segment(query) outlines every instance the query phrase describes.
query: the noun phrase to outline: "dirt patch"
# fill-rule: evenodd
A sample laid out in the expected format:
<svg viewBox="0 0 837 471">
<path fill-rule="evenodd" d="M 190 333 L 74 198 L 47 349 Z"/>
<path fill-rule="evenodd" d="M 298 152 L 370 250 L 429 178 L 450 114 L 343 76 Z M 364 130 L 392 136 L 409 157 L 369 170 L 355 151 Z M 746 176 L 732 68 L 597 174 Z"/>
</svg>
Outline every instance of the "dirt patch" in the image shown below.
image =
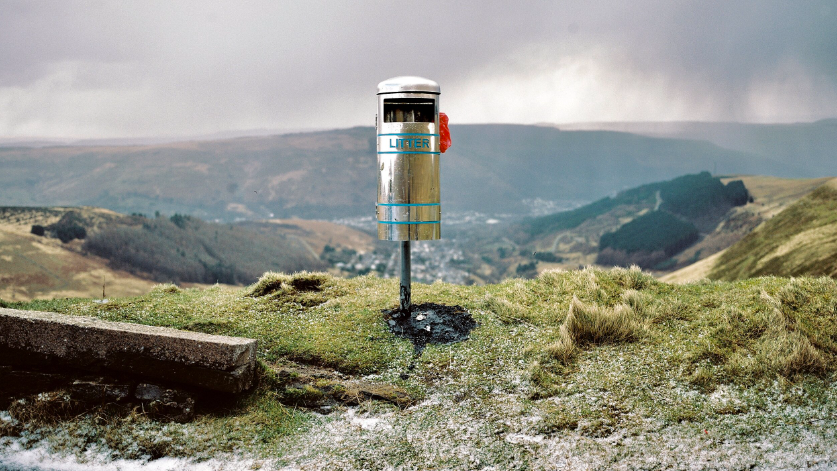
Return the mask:
<svg viewBox="0 0 837 471">
<path fill-rule="evenodd" d="M 357 405 L 368 400 L 388 402 L 403 408 L 415 403 L 415 399 L 406 391 L 393 385 L 372 383 L 356 380 L 339 372 L 307 365 L 285 364 L 270 367 L 271 372 L 262 379 L 267 382 L 268 387 L 276 392 L 279 401 L 287 405 L 318 409 L 322 413 L 329 413 L 335 405 Z"/>
<path fill-rule="evenodd" d="M 396 309 L 384 310 L 384 316 L 388 323 L 391 332 L 397 336 L 408 339 L 413 343 L 417 355 L 423 351 L 427 344 L 447 344 L 468 339 L 471 330 L 475 328 L 477 324 L 467 310 L 460 306 L 449 306 L 432 303 L 424 303 L 416 305 L 412 305 L 409 313 Z"/>
</svg>

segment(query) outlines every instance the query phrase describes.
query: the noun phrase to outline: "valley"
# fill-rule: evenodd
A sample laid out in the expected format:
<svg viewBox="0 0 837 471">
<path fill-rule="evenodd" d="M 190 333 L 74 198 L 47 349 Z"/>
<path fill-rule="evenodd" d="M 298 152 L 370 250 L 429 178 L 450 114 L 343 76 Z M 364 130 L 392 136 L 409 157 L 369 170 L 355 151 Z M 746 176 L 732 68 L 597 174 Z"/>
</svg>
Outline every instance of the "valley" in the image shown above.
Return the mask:
<svg viewBox="0 0 837 471">
<path fill-rule="evenodd" d="M 400 267 L 398 244 L 377 240 L 374 221 L 368 217 L 344 218 L 333 221 L 294 219 L 245 220 L 232 224 L 208 223 L 187 215 L 130 216 L 99 208 L 6 208 L 0 208 L 0 271 L 3 275 L 0 299 L 11 300 L 70 297 L 101 297 L 103 283 L 106 296 L 127 296 L 145 293 L 156 283 L 175 282 L 184 286 L 202 286 L 216 283 L 238 285 L 249 283 L 265 271 L 327 271 L 342 278 L 372 274 L 382 278 L 398 278 Z M 703 209 L 695 217 L 682 219 L 699 228 L 696 242 L 667 258 L 654 255 L 654 266 L 644 266 L 665 281 L 684 282 L 708 276 L 718 255 L 830 179 L 784 179 L 760 176 L 731 176 L 715 179 L 695 174 L 691 185 L 683 178 L 641 186 L 575 209 L 543 216 L 446 212 L 441 241 L 418 241 L 413 244 L 413 280 L 418 283 L 444 282 L 464 285 L 496 283 L 512 277 L 531 278 L 548 270 L 643 263 L 642 252 L 626 262 L 603 260 L 600 239 L 634 221 L 671 206 L 667 198 L 675 198 L 674 188 L 696 188 L 716 181 L 714 189 L 728 187 L 731 182 L 741 182 L 752 200 L 735 207 L 723 202 Z M 78 221 L 86 230 L 86 237 L 64 243 L 55 237 L 32 235 L 32 226 L 52 227 L 62 221 Z"/>
<path fill-rule="evenodd" d="M 372 274 L 385 278 L 398 277 L 397 246 L 377 240 L 373 221 L 375 181 L 373 130 L 358 128 L 214 140 L 133 145 L 0 146 L 0 199 L 8 210 L 30 209 L 2 215 L 0 299 L 101 295 L 102 283 L 108 297 L 146 292 L 156 282 L 240 285 L 250 283 L 266 271 L 324 270 L 344 278 Z M 693 123 L 548 126 L 502 125 L 453 125 L 454 145 L 442 160 L 443 240 L 414 243 L 414 281 L 424 283 L 487 284 L 513 277 L 531 278 L 546 270 L 637 264 L 665 280 L 686 281 L 710 273 L 708 262 L 827 181 L 828 177 L 797 179 L 783 177 L 811 174 L 813 166 L 828 172 L 832 120 L 794 125 L 750 125 Z M 758 143 L 774 133 L 784 143 L 771 148 Z M 32 234 L 33 225 L 47 227 L 47 238 Z M 61 219 L 71 212 L 81 212 L 83 220 Z M 642 234 L 666 234 L 656 242 Z M 693 199 L 704 206 L 689 209 Z M 724 172 L 716 178 L 708 170 Z"/>
</svg>

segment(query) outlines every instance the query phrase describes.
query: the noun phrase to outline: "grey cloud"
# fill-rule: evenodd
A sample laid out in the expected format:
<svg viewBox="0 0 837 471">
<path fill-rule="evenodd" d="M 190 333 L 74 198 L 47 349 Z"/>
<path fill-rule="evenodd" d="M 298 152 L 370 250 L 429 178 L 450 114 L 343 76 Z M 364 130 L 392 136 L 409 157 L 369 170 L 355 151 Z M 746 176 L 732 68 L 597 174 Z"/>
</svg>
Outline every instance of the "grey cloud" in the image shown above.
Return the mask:
<svg viewBox="0 0 837 471">
<path fill-rule="evenodd" d="M 811 93 L 837 94 L 837 8 L 832 2 L 710 1 L 678 2 L 644 0 L 617 2 L 448 2 L 434 1 L 412 2 L 370 1 L 346 2 L 0 2 L 0 106 L 3 102 L 3 90 L 12 87 L 40 97 L 5 99 L 14 105 L 14 115 L 0 121 L 0 134 L 30 129 L 67 129 L 73 115 L 103 133 L 130 135 L 161 132 L 162 128 L 176 133 L 207 132 L 239 127 L 294 127 L 368 124 L 369 109 L 355 109 L 374 99 L 374 87 L 381 79 L 406 73 L 427 76 L 442 83 L 465 87 L 482 73 L 518 73 L 522 78 L 565 57 L 580 57 L 592 51 L 607 51 L 616 61 L 613 67 L 629 67 L 632 73 L 664 78 L 673 89 L 700 99 L 705 93 L 715 104 L 715 119 L 742 117 L 754 83 L 780 74 L 790 66 L 811 79 Z M 119 112 L 108 108 L 109 97 L 127 93 Z M 824 112 L 822 108 L 807 110 L 803 102 L 796 114 L 815 116 Z M 38 113 L 46 100 L 53 111 L 48 117 Z M 67 96 L 83 92 L 91 94 L 88 100 Z M 330 111 L 333 119 L 317 112 Z"/>
</svg>

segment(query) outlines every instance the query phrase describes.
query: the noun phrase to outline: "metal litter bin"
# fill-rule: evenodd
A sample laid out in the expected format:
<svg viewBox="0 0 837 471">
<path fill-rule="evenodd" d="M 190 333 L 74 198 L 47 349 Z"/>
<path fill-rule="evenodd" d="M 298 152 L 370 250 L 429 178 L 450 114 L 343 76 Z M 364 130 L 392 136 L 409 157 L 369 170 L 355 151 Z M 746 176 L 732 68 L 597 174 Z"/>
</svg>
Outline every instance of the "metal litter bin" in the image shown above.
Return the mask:
<svg viewBox="0 0 837 471">
<path fill-rule="evenodd" d="M 378 225 L 378 236 L 380 240 L 402 241 L 439 239 L 441 214 L 439 177 L 440 165 L 439 104 L 440 87 L 436 82 L 419 77 L 404 76 L 383 81 L 378 86 L 378 108 L 376 120 L 377 137 L 378 188 L 376 209 Z"/>
</svg>

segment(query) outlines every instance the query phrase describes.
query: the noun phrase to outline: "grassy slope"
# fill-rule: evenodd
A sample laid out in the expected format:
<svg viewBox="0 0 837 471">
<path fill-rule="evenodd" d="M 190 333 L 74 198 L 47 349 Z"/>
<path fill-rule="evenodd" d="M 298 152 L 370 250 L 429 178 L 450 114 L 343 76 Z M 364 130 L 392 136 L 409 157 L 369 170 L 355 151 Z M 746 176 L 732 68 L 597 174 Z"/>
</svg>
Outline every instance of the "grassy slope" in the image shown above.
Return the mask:
<svg viewBox="0 0 837 471">
<path fill-rule="evenodd" d="M 127 217 L 122 221 L 87 237 L 83 246 L 84 251 L 109 259 L 111 266 L 135 272 L 149 274 L 152 279 L 159 281 L 240 284 L 253 283 L 263 272 L 271 270 L 294 271 L 325 268 L 326 264 L 319 259 L 319 255 L 298 237 L 288 237 L 280 227 L 273 231 L 264 232 L 228 224 L 209 223 L 189 216 L 176 215 L 171 218 Z"/>
<path fill-rule="evenodd" d="M 259 230 L 270 233 L 278 232 L 297 239 L 303 241 L 311 251 L 319 257 L 326 245 L 351 249 L 360 252 L 372 251 L 377 240 L 375 236 L 369 234 L 347 226 L 320 220 L 290 219 L 274 219 L 262 221 L 248 221 L 235 224 L 247 228 Z"/>
<path fill-rule="evenodd" d="M 709 274 L 709 278 L 730 280 L 765 275 L 802 276 L 837 276 L 837 180 L 831 180 L 760 226 L 737 244 L 729 248 L 717 261 Z"/>
<path fill-rule="evenodd" d="M 756 444 L 814 454 L 828 448 L 837 420 L 837 390 L 834 385 L 837 354 L 837 283 L 829 278 L 764 278 L 735 282 L 708 282 L 678 286 L 661 283 L 637 270 L 548 272 L 531 281 L 512 279 L 496 285 L 464 287 L 439 283 L 414 286 L 414 301 L 459 304 L 471 310 L 479 324 L 467 342 L 429 347 L 419 359 L 413 358 L 413 346 L 389 333 L 380 311 L 396 304 L 397 281 L 366 277 L 339 279 L 323 275 L 268 275 L 257 287 L 235 290 L 217 287 L 201 291 L 161 287 L 142 297 L 121 299 L 102 305 L 81 299 L 11 305 L 17 308 L 49 310 L 108 319 L 258 338 L 258 358 L 267 369 L 290 362 L 313 364 L 404 388 L 420 402 L 404 410 L 379 403 L 366 403 L 353 413 L 342 410 L 325 417 L 279 404 L 286 393 L 280 380 L 266 373 L 258 389 L 225 412 L 201 410 L 195 424 L 159 424 L 136 412 L 127 416 L 89 415 L 70 418 L 58 424 L 30 422 L 27 428 L 44 436 L 57 450 L 74 453 L 107 445 L 116 456 L 139 457 L 144 455 L 206 457 L 233 450 L 311 468 L 360 469 L 392 467 L 417 468 L 463 468 L 495 465 L 502 469 L 550 468 L 565 463 L 602 469 L 617 465 L 669 467 L 671 463 L 700 461 L 711 467 L 770 465 L 773 456 Z M 320 290 L 299 291 L 308 279 L 321 281 Z M 251 296 L 268 284 L 280 289 L 263 296 Z M 376 429 L 366 430 L 356 417 L 377 421 Z"/>
<path fill-rule="evenodd" d="M 124 271 L 110 268 L 107 260 L 98 257 L 83 255 L 80 249 L 82 242 L 77 240 L 65 245 L 57 239 L 35 236 L 29 232 L 33 224 L 47 225 L 57 222 L 65 212 L 74 211 L 82 213 L 94 228 L 103 226 L 122 215 L 97 208 L 0 208 L 0 299 L 13 300 L 29 300 L 38 298 L 93 297 L 101 296 L 104 281 L 107 296 L 132 296 L 147 293 L 155 283 Z"/>
<path fill-rule="evenodd" d="M 696 281 L 707 276 L 722 251 L 738 242 L 754 230 L 759 224 L 773 217 L 820 186 L 829 181 L 831 177 L 811 179 L 785 179 L 758 175 L 753 175 L 722 177 L 724 183 L 734 180 L 742 180 L 755 201 L 742 207 L 733 208 L 715 230 L 695 245 L 687 249 L 676 257 L 680 265 L 688 264 L 682 268 L 661 277 L 662 281 L 679 283 Z"/>
<path fill-rule="evenodd" d="M 230 279 L 222 279 L 222 283 L 251 282 L 266 270 L 322 269 L 326 266 L 318 257 L 326 244 L 363 251 L 371 250 L 375 239 L 370 235 L 344 226 L 323 221 L 280 220 L 226 225 L 210 223 L 189 219 L 179 227 L 166 218 L 147 218 L 132 217 L 95 207 L 0 207 L 0 299 L 25 300 L 40 298 L 101 296 L 104 281 L 106 296 L 124 297 L 146 293 L 158 281 L 182 281 L 189 287 L 199 281 L 214 283 L 216 279 L 203 274 L 201 261 L 211 268 L 220 263 L 230 267 Z M 87 229 L 87 239 L 63 243 L 54 238 L 30 234 L 32 225 L 50 226 L 68 213 L 76 214 Z M 94 241 L 99 241 L 99 249 L 90 248 Z"/>
</svg>

